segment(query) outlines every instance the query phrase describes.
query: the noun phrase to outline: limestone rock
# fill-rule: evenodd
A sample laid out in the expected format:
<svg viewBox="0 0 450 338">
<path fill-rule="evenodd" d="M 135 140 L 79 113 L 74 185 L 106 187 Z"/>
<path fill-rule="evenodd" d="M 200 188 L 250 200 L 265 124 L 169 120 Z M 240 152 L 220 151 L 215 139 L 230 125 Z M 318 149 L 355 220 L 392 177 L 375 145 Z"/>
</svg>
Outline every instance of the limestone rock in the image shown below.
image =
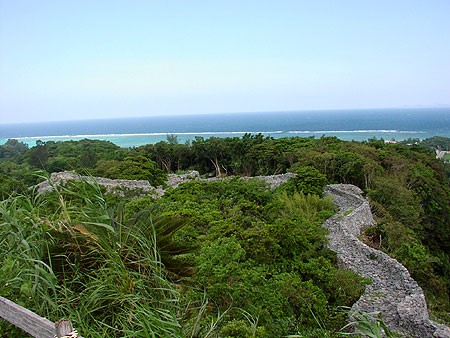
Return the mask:
<svg viewBox="0 0 450 338">
<path fill-rule="evenodd" d="M 351 270 L 362 276 L 370 279 L 373 283 L 366 287 L 365 292 L 354 305 L 352 309 L 367 313 L 376 311 L 380 312 L 383 319 L 389 328 L 409 337 L 425 338 L 430 337 L 449 337 L 450 331 L 448 327 L 430 321 L 423 291 L 416 281 L 412 279 L 406 268 L 397 261 L 386 254 L 363 243 L 358 238 L 364 228 L 375 224 L 368 201 L 363 197 L 360 189 L 352 185 L 340 185 L 328 185 L 324 191 L 333 197 L 335 203 L 339 208 L 339 212 L 323 224 L 329 231 L 329 248 L 336 252 L 341 267 Z"/>
</svg>

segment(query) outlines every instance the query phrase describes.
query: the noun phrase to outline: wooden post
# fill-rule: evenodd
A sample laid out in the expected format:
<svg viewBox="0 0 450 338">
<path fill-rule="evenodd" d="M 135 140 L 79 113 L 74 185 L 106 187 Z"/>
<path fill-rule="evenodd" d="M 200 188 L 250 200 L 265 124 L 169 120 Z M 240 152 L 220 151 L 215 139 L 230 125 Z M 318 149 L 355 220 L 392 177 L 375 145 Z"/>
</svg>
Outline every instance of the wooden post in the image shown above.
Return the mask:
<svg viewBox="0 0 450 338">
<path fill-rule="evenodd" d="M 55 332 L 59 330 L 57 333 L 62 335 L 56 337 L 62 337 L 66 336 L 73 337 L 82 338 L 81 336 L 77 335 L 70 322 L 70 321 L 64 319 L 59 321 L 55 324 L 47 319 L 42 317 L 27 309 L 3 297 L 0 297 L 0 317 L 31 335 L 32 336 L 38 338 L 51 338 L 55 337 Z"/>
<path fill-rule="evenodd" d="M 79 337 L 76 331 L 76 330 L 73 329 L 73 325 L 72 324 L 69 320 L 65 319 L 62 319 L 55 323 L 56 337 L 57 338 L 67 338 L 65 337 L 72 338 L 77 338 Z"/>
</svg>

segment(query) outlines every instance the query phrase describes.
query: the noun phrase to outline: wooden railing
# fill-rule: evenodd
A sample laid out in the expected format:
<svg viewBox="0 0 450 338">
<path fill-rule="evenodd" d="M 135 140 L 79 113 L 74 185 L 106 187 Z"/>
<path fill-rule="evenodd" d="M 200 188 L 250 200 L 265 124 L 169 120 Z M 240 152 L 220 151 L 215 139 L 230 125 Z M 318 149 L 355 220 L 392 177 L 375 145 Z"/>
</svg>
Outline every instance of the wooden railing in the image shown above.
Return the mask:
<svg viewBox="0 0 450 338">
<path fill-rule="evenodd" d="M 56 337 L 60 338 L 65 337 L 82 338 L 73 328 L 71 322 L 64 319 L 57 322 L 56 324 L 13 302 L 0 296 L 0 317 L 34 337 L 39 338 L 51 338 Z"/>
</svg>

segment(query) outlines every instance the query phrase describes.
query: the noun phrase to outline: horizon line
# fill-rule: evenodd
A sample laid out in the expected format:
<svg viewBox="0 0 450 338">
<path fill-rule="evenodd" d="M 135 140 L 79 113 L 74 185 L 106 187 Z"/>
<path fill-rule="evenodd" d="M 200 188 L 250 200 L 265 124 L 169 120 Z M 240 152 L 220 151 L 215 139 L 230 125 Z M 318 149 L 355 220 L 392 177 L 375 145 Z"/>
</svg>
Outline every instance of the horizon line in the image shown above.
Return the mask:
<svg viewBox="0 0 450 338">
<path fill-rule="evenodd" d="M 416 109 L 450 109 L 450 104 L 443 104 L 439 105 L 418 105 L 412 106 L 378 107 L 356 108 L 315 108 L 309 109 L 287 110 L 275 110 L 253 111 L 214 112 L 180 113 L 159 113 L 144 115 L 105 117 L 100 118 L 92 117 L 77 119 L 48 120 L 24 122 L 8 122 L 4 123 L 0 122 L 0 125 L 34 124 L 48 123 L 67 122 L 94 121 L 110 120 L 133 119 L 159 117 L 195 116 L 205 115 L 209 116 L 216 115 L 239 114 L 276 113 L 317 112 L 347 111 L 370 110 L 403 109 L 413 110 Z"/>
</svg>

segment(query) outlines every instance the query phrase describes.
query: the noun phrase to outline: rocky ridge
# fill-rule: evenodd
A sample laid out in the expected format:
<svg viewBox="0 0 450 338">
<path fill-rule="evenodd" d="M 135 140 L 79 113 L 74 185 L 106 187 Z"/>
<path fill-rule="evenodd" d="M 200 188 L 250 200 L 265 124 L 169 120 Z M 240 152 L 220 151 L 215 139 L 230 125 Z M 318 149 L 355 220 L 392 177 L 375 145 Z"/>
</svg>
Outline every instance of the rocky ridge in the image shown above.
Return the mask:
<svg viewBox="0 0 450 338">
<path fill-rule="evenodd" d="M 397 261 L 386 254 L 368 246 L 358 239 L 363 229 L 375 224 L 368 201 L 362 195 L 362 191 L 355 186 L 351 185 L 338 184 L 325 187 L 325 192 L 333 198 L 335 203 L 339 208 L 339 212 L 323 224 L 329 231 L 329 247 L 337 253 L 338 260 L 341 267 L 351 270 L 366 278 L 370 279 L 373 283 L 366 287 L 365 292 L 351 309 L 362 312 L 379 312 L 389 328 L 409 337 L 426 338 L 430 337 L 449 338 L 450 334 L 449 328 L 431 321 L 429 317 L 424 295 L 420 286 L 411 277 L 406 268 Z"/>
</svg>

